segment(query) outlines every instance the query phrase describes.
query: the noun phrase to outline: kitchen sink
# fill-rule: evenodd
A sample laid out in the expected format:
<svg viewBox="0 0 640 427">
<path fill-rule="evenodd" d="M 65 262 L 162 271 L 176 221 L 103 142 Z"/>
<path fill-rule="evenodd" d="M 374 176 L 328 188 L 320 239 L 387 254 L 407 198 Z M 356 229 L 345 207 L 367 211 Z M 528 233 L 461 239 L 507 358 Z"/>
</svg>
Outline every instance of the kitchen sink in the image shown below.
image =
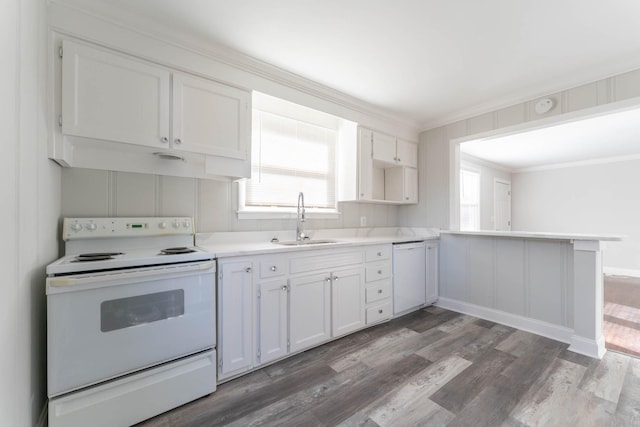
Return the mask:
<svg viewBox="0 0 640 427">
<path fill-rule="evenodd" d="M 287 246 L 306 246 L 311 245 L 330 244 L 339 243 L 338 241 L 334 240 L 323 240 L 319 239 L 315 240 L 311 239 L 312 240 L 306 240 L 298 241 L 296 240 L 290 241 L 274 242 L 274 243 Z"/>
</svg>

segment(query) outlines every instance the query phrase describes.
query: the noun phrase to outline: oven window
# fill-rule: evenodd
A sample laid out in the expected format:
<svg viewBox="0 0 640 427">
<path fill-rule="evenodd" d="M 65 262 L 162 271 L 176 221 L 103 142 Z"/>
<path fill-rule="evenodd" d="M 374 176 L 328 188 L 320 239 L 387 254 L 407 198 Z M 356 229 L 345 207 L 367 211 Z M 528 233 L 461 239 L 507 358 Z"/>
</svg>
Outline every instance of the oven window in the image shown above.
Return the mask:
<svg viewBox="0 0 640 427">
<path fill-rule="evenodd" d="M 173 290 L 118 299 L 101 302 L 101 332 L 107 332 L 130 327 L 138 325 L 176 317 L 184 314 L 184 289 Z"/>
</svg>

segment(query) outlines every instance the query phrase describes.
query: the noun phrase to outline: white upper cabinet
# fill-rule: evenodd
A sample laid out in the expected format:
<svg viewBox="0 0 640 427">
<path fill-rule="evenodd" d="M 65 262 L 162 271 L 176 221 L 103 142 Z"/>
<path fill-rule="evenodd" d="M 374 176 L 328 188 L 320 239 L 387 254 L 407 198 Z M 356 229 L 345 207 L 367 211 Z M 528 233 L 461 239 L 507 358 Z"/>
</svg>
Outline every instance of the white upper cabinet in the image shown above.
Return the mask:
<svg viewBox="0 0 640 427">
<path fill-rule="evenodd" d="M 63 50 L 62 69 L 62 134 L 156 147 L 167 144 L 169 136 L 170 98 L 170 71 L 138 61 L 65 40 Z"/>
<path fill-rule="evenodd" d="M 370 131 L 372 140 L 372 158 L 383 167 L 396 166 L 402 166 L 417 167 L 417 144 L 374 131 Z"/>
<path fill-rule="evenodd" d="M 390 136 L 362 127 L 358 127 L 357 156 L 357 161 L 351 161 L 352 167 L 357 170 L 357 185 L 343 185 L 340 192 L 340 201 L 358 201 L 397 204 L 409 204 L 418 202 L 417 144 Z M 344 164 L 350 164 L 345 159 Z M 346 155 L 350 154 L 347 150 Z"/>
<path fill-rule="evenodd" d="M 247 91 L 177 71 L 130 56 L 70 40 L 63 40 L 62 47 L 61 83 L 58 91 L 61 105 L 59 115 L 60 131 L 54 133 L 50 145 L 49 156 L 64 166 L 205 178 L 237 179 L 250 176 L 251 94 Z"/>
<path fill-rule="evenodd" d="M 250 93 L 232 87 L 196 77 L 175 73 L 173 77 L 173 145 L 175 149 L 235 159 L 245 160 L 249 157 L 250 119 L 249 109 L 250 101 Z"/>
<path fill-rule="evenodd" d="M 394 137 L 376 132 L 371 132 L 372 142 L 372 159 L 389 164 L 395 164 L 397 159 L 396 152 L 396 138 Z"/>
<path fill-rule="evenodd" d="M 402 166 L 406 166 L 410 167 L 417 168 L 418 153 L 417 152 L 417 144 L 400 139 L 397 139 L 396 144 L 396 160 L 398 165 Z"/>
</svg>

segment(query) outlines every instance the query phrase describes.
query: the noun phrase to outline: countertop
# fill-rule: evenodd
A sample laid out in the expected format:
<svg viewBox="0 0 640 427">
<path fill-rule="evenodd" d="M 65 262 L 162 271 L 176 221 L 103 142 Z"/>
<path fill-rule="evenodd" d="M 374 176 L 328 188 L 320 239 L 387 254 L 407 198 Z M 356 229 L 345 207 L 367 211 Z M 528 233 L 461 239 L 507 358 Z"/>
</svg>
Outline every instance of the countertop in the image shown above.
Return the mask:
<svg viewBox="0 0 640 427">
<path fill-rule="evenodd" d="M 618 235 L 602 235 L 580 234 L 563 233 L 541 232 L 511 231 L 483 231 L 463 231 L 441 230 L 440 234 L 465 235 L 471 235 L 497 237 L 537 239 L 568 240 L 601 241 L 622 241 L 626 236 Z"/>
<path fill-rule="evenodd" d="M 437 229 L 398 227 L 389 227 L 385 228 L 330 229 L 326 230 L 309 230 L 305 233 L 313 240 L 332 240 L 336 243 L 316 244 L 306 244 L 295 246 L 291 246 L 270 242 L 275 237 L 281 242 L 295 241 L 295 231 L 289 230 L 269 231 L 233 232 L 201 233 L 196 234 L 196 245 L 210 252 L 214 253 L 216 258 L 256 255 L 285 252 L 337 248 L 342 248 L 352 246 L 397 243 L 438 239 L 440 234 Z"/>
</svg>

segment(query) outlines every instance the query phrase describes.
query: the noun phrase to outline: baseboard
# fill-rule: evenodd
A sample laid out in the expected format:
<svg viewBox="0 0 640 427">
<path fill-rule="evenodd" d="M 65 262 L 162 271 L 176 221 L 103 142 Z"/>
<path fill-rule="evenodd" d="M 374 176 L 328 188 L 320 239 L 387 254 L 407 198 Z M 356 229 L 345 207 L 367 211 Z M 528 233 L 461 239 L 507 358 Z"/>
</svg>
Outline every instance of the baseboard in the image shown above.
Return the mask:
<svg viewBox="0 0 640 427">
<path fill-rule="evenodd" d="M 606 352 L 605 344 L 605 340 L 602 335 L 598 341 L 587 339 L 583 337 L 573 335 L 569 349 L 571 351 L 581 354 L 594 358 L 601 359 Z"/>
<path fill-rule="evenodd" d="M 603 271 L 605 275 L 614 276 L 620 276 L 635 277 L 640 278 L 640 270 L 632 269 L 626 269 L 607 267 L 603 267 Z"/>
<path fill-rule="evenodd" d="M 441 295 L 435 305 L 447 309 L 499 323 L 565 343 L 571 344 L 574 333 L 572 329 L 544 322 L 534 319 L 468 303 L 443 297 Z"/>
<path fill-rule="evenodd" d="M 48 399 L 45 399 L 42 410 L 41 409 L 40 415 L 37 422 L 36 427 L 47 427 L 48 425 Z"/>
</svg>

